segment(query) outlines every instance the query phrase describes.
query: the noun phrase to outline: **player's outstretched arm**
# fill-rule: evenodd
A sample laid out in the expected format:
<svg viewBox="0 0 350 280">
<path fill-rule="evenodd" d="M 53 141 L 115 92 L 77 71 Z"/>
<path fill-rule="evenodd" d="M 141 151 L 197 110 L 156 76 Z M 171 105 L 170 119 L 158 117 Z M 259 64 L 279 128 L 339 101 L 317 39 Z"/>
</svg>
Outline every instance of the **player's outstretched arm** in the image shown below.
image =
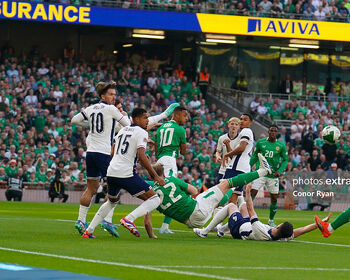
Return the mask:
<svg viewBox="0 0 350 280">
<path fill-rule="evenodd" d="M 312 231 L 316 229 L 317 229 L 317 227 L 315 223 L 302 227 L 298 228 L 297 228 L 293 230 L 293 234 L 294 238 L 298 237 L 299 236 Z M 331 215 L 331 213 L 329 213 L 328 216 L 323 219 L 321 221 L 328 222 Z"/>
<path fill-rule="evenodd" d="M 84 126 L 84 127 L 89 125 L 88 120 L 85 114 L 83 113 L 85 112 L 80 112 L 71 119 L 71 123 L 76 125 L 83 126 Z"/>
<path fill-rule="evenodd" d="M 162 186 L 166 185 L 165 184 L 165 181 L 157 175 L 156 171 L 155 171 L 148 160 L 148 159 L 145 153 L 145 148 L 143 147 L 141 147 L 137 149 L 137 154 L 138 158 L 143 166 L 148 172 L 152 179 L 157 182 Z"/>
<path fill-rule="evenodd" d="M 148 125 L 154 124 L 157 123 L 162 120 L 169 117 L 173 112 L 176 107 L 180 106 L 180 104 L 178 103 L 173 103 L 162 113 L 158 115 L 152 116 L 148 118 L 149 122 Z"/>
<path fill-rule="evenodd" d="M 254 217 L 257 218 L 257 215 L 254 209 L 253 202 L 251 197 L 251 193 L 252 183 L 250 183 L 246 186 L 245 193 L 245 199 L 248 213 L 250 218 Z"/>
<path fill-rule="evenodd" d="M 152 224 L 151 218 L 152 220 L 152 212 L 147 213 L 144 217 L 144 225 L 146 230 L 149 237 L 149 238 L 153 238 L 155 239 L 158 237 L 154 234 Z"/>
</svg>

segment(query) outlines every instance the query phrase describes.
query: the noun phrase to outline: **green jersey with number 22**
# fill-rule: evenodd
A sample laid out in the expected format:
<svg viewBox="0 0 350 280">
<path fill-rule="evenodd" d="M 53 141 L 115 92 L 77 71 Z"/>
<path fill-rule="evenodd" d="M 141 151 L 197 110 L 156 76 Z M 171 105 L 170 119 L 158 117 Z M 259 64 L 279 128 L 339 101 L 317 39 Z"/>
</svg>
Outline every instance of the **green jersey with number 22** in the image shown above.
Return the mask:
<svg viewBox="0 0 350 280">
<path fill-rule="evenodd" d="M 172 120 L 163 124 L 163 125 L 159 127 L 157 131 L 155 136 L 157 145 L 157 158 L 159 159 L 164 156 L 178 157 L 179 149 L 181 143 L 186 143 L 186 133 L 185 129 Z"/>
<path fill-rule="evenodd" d="M 166 185 L 162 186 L 155 182 L 153 188 L 160 198 L 161 202 L 157 210 L 161 213 L 178 221 L 182 223 L 186 221 L 190 217 L 194 210 L 197 204 L 196 200 L 192 199 L 189 194 L 185 193 L 188 187 L 188 184 L 177 178 L 172 176 L 164 178 Z"/>
</svg>

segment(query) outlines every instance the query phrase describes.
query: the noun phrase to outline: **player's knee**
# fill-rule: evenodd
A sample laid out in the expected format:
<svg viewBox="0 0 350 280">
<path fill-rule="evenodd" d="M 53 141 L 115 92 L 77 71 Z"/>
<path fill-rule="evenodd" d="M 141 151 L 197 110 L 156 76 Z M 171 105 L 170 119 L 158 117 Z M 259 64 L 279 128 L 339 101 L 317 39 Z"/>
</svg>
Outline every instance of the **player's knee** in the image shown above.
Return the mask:
<svg viewBox="0 0 350 280">
<path fill-rule="evenodd" d="M 158 206 L 159 206 L 161 201 L 160 200 L 159 196 L 157 195 L 155 195 L 150 198 L 150 200 L 151 198 L 156 209 Z"/>
</svg>

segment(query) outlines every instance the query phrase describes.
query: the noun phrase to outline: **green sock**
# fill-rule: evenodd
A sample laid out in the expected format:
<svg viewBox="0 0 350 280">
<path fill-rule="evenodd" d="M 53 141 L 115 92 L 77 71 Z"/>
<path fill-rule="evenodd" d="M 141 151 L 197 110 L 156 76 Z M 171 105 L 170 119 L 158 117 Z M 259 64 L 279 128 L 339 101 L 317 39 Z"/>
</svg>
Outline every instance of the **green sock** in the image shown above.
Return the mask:
<svg viewBox="0 0 350 280">
<path fill-rule="evenodd" d="M 274 220 L 274 217 L 277 211 L 277 201 L 275 202 L 271 202 L 270 207 L 270 213 L 269 218 L 270 220 Z"/>
<path fill-rule="evenodd" d="M 232 195 L 233 192 L 230 188 L 223 197 L 221 201 L 219 202 L 218 206 L 222 206 L 226 204 Z"/>
<path fill-rule="evenodd" d="M 228 179 L 229 186 L 232 187 L 230 188 L 235 187 L 245 185 L 259 178 L 259 175 L 257 171 L 253 171 L 255 172 L 244 173 L 246 174 L 241 174 L 237 176 Z"/>
<path fill-rule="evenodd" d="M 335 220 L 331 223 L 332 228 L 335 230 L 341 226 L 349 222 L 350 220 L 350 206 L 349 208 L 337 216 Z"/>
<path fill-rule="evenodd" d="M 163 223 L 170 224 L 172 220 L 173 219 L 167 216 L 165 216 L 163 222 Z"/>
</svg>

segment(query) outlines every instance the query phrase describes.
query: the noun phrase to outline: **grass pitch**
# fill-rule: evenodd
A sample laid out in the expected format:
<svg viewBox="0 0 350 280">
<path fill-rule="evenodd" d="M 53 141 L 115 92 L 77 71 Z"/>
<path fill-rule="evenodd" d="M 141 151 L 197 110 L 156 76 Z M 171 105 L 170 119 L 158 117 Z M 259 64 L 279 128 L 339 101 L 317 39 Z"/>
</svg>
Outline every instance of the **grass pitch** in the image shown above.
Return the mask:
<svg viewBox="0 0 350 280">
<path fill-rule="evenodd" d="M 37 267 L 75 272 L 121 279 L 258 279 L 340 279 L 350 279 L 350 223 L 341 227 L 328 239 L 323 238 L 318 229 L 291 242 L 264 242 L 235 240 L 228 236 L 218 239 L 213 232 L 207 239 L 201 239 L 193 234 L 192 230 L 174 220 L 170 228 L 178 231 L 173 235 L 161 235 L 155 230 L 158 240 L 149 239 L 143 227 L 143 219 L 139 218 L 136 222 L 142 238 L 136 238 L 123 228 L 119 227 L 120 238 L 115 238 L 98 228 L 95 232 L 96 239 L 82 239 L 73 226 L 77 217 L 79 206 L 75 204 L 28 203 L 24 202 L 16 203 L 0 202 L 0 262 L 13 263 Z M 312 223 L 314 215 L 325 216 L 326 212 L 303 212 L 278 210 L 276 217 L 277 224 L 287 219 L 297 227 Z M 117 222 L 136 206 L 118 205 L 113 221 Z M 153 227 L 158 228 L 162 223 L 163 215 L 153 212 Z M 263 222 L 267 222 L 268 210 L 258 210 L 258 215 Z M 89 211 L 88 222 L 92 219 L 99 206 L 94 204 Z M 339 213 L 334 213 L 332 219 Z"/>
</svg>

